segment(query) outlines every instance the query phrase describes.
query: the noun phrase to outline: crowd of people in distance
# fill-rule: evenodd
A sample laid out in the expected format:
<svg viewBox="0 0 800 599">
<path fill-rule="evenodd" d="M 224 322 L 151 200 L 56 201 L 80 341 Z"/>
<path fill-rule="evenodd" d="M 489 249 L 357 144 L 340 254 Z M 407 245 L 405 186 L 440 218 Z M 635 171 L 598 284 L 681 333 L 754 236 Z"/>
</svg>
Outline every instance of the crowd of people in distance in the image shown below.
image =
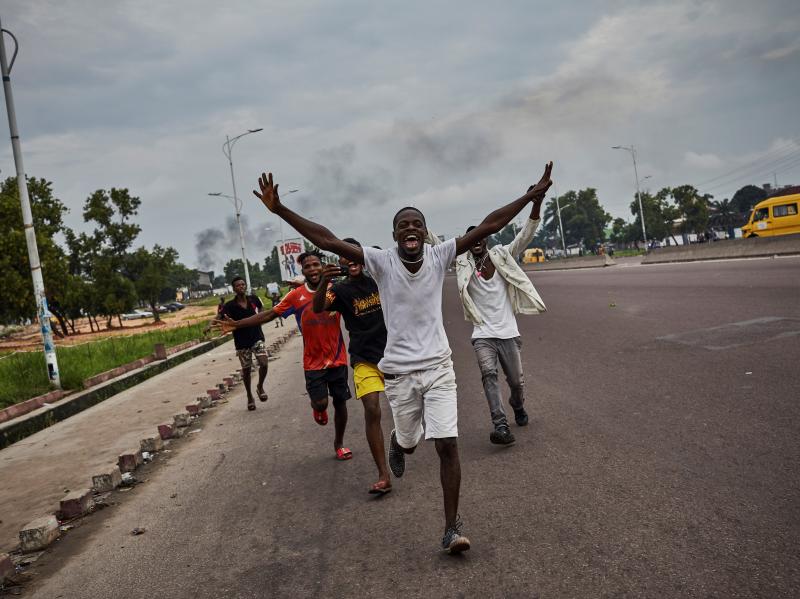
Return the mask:
<svg viewBox="0 0 800 599">
<path fill-rule="evenodd" d="M 466 319 L 473 324 L 472 340 L 492 421 L 490 443 L 507 446 L 515 442 L 503 404 L 498 372 L 502 369 L 510 388 L 509 401 L 517 427 L 527 426 L 521 353 L 522 344 L 515 315 L 545 312 L 544 302 L 515 259 L 530 243 L 539 225 L 541 204 L 551 183 L 552 162 L 547 164 L 540 180 L 521 197 L 491 212 L 480 224 L 468 227 L 463 236 L 441 242 L 428 228 L 424 214 L 415 207 L 403 207 L 394 216 L 391 230 L 397 246 L 387 249 L 365 247 L 353 238 L 338 239 L 330 230 L 299 215 L 282 203 L 271 173 L 260 177 L 258 191 L 253 191 L 269 211 L 280 217 L 317 247 L 340 256 L 338 264 L 325 264 L 318 250 L 302 253 L 297 260 L 304 280 L 267 310 L 256 296 L 248 295 L 245 281 L 238 277 L 231 282 L 236 296 L 222 306 L 212 325 L 233 334 L 250 410 L 257 409 L 250 382 L 254 360 L 258 366 L 257 398 L 266 402 L 267 355 L 261 324 L 295 315 L 303 338 L 303 369 L 314 422 L 327 426 L 329 399 L 333 406 L 334 449 L 337 460 L 350 460 L 354 453 L 343 443 L 348 419 L 347 401 L 351 398 L 348 365 L 352 367 L 355 392 L 364 407 L 366 439 L 379 475 L 367 492 L 381 496 L 392 491 L 392 476 L 398 480 L 405 472 L 407 460 L 423 438 L 433 440 L 439 459 L 444 508 L 443 550 L 454 555 L 471 548 L 458 512 L 461 476 L 458 442 L 457 385 L 442 313 L 442 292 L 447 269 L 455 261 L 457 286 Z M 529 219 L 510 244 L 488 247 L 488 238 L 502 229 L 530 203 Z M 381 424 L 380 394 L 384 392 L 395 424 L 388 441 L 388 459 Z M 346 350 L 341 328 L 342 319 L 350 337 Z"/>
</svg>

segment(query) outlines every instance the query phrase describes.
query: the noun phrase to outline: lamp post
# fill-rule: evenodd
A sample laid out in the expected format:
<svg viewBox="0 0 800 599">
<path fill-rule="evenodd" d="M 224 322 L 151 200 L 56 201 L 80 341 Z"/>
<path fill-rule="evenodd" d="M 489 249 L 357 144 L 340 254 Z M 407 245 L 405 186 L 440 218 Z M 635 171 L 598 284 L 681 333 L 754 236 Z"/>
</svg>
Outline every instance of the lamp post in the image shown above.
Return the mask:
<svg viewBox="0 0 800 599">
<path fill-rule="evenodd" d="M 614 149 L 619 149 L 627 151 L 630 153 L 632 158 L 635 176 L 637 200 L 639 205 L 642 230 L 645 250 L 647 252 L 647 241 L 646 230 L 640 191 L 635 149 L 633 145 L 629 146 L 624 146 L 618 145 L 611 148 Z"/>
<path fill-rule="evenodd" d="M 246 256 L 244 237 L 240 218 L 241 212 L 241 204 L 238 198 L 236 191 L 234 172 L 232 158 L 232 149 L 236 142 L 243 137 L 250 134 L 260 132 L 263 128 L 250 129 L 246 132 L 232 138 L 226 135 L 226 141 L 222 147 L 223 154 L 228 158 L 230 168 L 233 192 L 233 200 L 236 213 L 236 218 L 239 230 L 240 241 L 247 291 L 249 294 L 251 291 L 251 284 Z M 208 194 L 211 195 L 222 195 L 220 194 Z"/>
<path fill-rule="evenodd" d="M 0 25 L 0 69 L 2 75 L 13 155 L 15 161 L 18 190 L 21 206 L 27 247 L 38 317 L 44 348 L 44 353 L 50 385 L 60 389 L 61 385 L 56 353 L 50 322 L 50 312 L 48 308 L 41 266 L 38 251 L 28 190 L 25 175 L 10 79 L 10 74 L 18 52 L 19 46 L 16 37 Z M 6 33 L 13 39 L 15 47 L 10 63 L 8 63 L 5 48 L 5 40 L 2 34 Z"/>
<path fill-rule="evenodd" d="M 556 189 L 555 194 L 555 198 L 557 210 L 557 214 L 559 223 L 560 235 L 562 243 L 562 249 L 566 258 L 567 255 L 564 233 L 563 228 L 563 224 L 561 214 L 561 208 L 558 195 Z"/>
</svg>

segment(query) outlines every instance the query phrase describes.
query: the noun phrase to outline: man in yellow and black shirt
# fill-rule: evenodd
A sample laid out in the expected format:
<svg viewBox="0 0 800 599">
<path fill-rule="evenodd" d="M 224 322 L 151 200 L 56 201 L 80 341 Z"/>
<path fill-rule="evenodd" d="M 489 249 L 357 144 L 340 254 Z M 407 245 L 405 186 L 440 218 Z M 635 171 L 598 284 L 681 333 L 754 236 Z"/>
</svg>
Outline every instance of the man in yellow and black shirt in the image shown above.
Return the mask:
<svg viewBox="0 0 800 599">
<path fill-rule="evenodd" d="M 381 410 L 378 396 L 384 389 L 384 377 L 376 365 L 383 358 L 387 336 L 377 283 L 364 272 L 364 266 L 341 257 L 338 265 L 327 265 L 323 271 L 323 278 L 314 297 L 313 308 L 315 312 L 333 311 L 341 313 L 350 338 L 348 349 L 353 370 L 357 398 L 362 401 L 365 412 L 365 425 L 367 440 L 379 473 L 379 480 L 370 487 L 369 492 L 373 494 L 385 494 L 391 490 L 391 481 L 386 461 L 383 435 L 381 427 Z M 337 277 L 346 277 L 329 286 L 328 282 Z M 361 247 L 356 240 L 349 238 L 344 241 Z"/>
</svg>

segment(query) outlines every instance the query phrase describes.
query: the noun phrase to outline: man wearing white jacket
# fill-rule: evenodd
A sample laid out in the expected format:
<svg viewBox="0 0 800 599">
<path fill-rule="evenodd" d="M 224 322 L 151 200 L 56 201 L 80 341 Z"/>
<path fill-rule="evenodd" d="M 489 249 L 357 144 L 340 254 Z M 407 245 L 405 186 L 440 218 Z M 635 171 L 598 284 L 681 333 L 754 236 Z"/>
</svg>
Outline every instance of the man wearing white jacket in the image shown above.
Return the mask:
<svg viewBox="0 0 800 599">
<path fill-rule="evenodd" d="M 466 319 L 474 323 L 472 341 L 481 371 L 484 390 L 489 406 L 494 429 L 490 435 L 490 441 L 495 444 L 507 445 L 515 442 L 503 406 L 498 377 L 498 363 L 502 368 L 511 391 L 509 402 L 514 411 L 517 426 L 528 425 L 528 416 L 524 406 L 524 381 L 520 351 L 522 343 L 518 329 L 515 314 L 535 314 L 546 311 L 546 307 L 531 281 L 516 261 L 516 257 L 524 251 L 533 238 L 540 222 L 540 210 L 544 195 L 534 199 L 530 216 L 525 225 L 510 244 L 487 248 L 486 237 L 456 258 L 457 283 Z"/>
</svg>

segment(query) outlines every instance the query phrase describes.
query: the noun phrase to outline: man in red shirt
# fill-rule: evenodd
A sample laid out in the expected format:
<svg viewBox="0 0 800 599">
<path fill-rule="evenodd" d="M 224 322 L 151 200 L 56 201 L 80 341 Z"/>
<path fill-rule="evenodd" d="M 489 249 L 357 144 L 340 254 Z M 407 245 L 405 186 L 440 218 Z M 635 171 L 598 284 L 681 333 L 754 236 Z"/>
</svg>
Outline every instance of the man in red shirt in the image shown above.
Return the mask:
<svg viewBox="0 0 800 599">
<path fill-rule="evenodd" d="M 322 426 L 328 423 L 328 396 L 333 399 L 335 434 L 334 445 L 337 459 L 346 460 L 352 458 L 352 452 L 342 444 L 348 416 L 346 402 L 351 396 L 348 381 L 348 359 L 340 324 L 340 316 L 338 312 L 315 313 L 312 305 L 315 292 L 322 280 L 322 267 L 321 254 L 315 250 L 300 255 L 298 259 L 306 282 L 292 290 L 272 309 L 241 320 L 234 321 L 229 319 L 215 321 L 225 332 L 244 327 L 259 325 L 268 322 L 280 316 L 294 314 L 298 317 L 304 344 L 303 366 L 305 372 L 306 388 L 311 402 L 314 420 Z"/>
</svg>

